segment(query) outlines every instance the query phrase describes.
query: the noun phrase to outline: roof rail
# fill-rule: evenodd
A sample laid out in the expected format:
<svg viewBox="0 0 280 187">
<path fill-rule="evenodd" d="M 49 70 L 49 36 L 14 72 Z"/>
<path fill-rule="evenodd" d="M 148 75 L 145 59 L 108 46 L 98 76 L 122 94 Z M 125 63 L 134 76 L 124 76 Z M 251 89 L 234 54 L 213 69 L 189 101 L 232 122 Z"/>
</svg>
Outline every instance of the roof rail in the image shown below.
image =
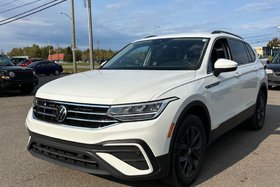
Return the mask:
<svg viewBox="0 0 280 187">
<path fill-rule="evenodd" d="M 146 38 L 156 37 L 158 35 L 150 35 L 148 36 L 144 37 Z"/>
<path fill-rule="evenodd" d="M 227 34 L 232 35 L 241 39 L 243 39 L 243 38 L 235 34 L 225 31 L 220 30 L 216 30 L 211 33 L 212 34 L 218 34 L 223 33 Z"/>
</svg>

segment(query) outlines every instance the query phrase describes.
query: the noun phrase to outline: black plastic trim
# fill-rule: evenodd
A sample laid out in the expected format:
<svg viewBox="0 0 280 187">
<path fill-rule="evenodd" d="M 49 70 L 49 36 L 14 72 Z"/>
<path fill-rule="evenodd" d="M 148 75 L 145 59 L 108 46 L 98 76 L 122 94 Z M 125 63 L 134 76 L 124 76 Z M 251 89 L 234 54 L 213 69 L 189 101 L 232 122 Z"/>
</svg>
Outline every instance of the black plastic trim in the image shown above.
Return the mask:
<svg viewBox="0 0 280 187">
<path fill-rule="evenodd" d="M 211 131 L 210 141 L 212 142 L 219 137 L 225 133 L 229 131 L 235 127 L 239 125 L 250 117 L 254 114 L 256 105 L 255 104 L 253 105 L 247 109 L 243 111 L 237 115 L 224 122 L 217 128 Z"/>
<path fill-rule="evenodd" d="M 29 131 L 31 138 L 27 147 L 28 151 L 34 156 L 47 161 L 66 167 L 82 171 L 93 174 L 104 175 L 111 175 L 117 178 L 125 180 L 139 180 L 156 179 L 161 178 L 167 175 L 166 165 L 167 161 L 168 154 L 157 157 L 155 157 L 152 151 L 147 144 L 143 140 L 135 139 L 126 140 L 110 141 L 103 142 L 99 144 L 85 144 L 68 141 L 63 140 L 45 136 Z M 96 152 L 111 153 L 112 151 L 121 150 L 124 146 L 102 146 L 108 144 L 119 144 L 121 143 L 132 143 L 139 144 L 143 148 L 151 163 L 153 168 L 153 172 L 151 174 L 138 176 L 127 176 L 123 174 L 106 162 L 96 154 Z M 30 147 L 33 142 L 36 142 L 48 145 L 56 148 L 60 148 L 67 151 L 73 151 L 76 153 L 80 153 L 85 154 L 93 158 L 100 167 L 100 169 L 96 170 L 89 169 L 71 164 L 59 161 L 43 156 L 39 154 L 34 154 L 30 149 Z"/>
<path fill-rule="evenodd" d="M 244 39 L 238 35 L 234 34 L 230 32 L 220 30 L 216 30 L 211 33 L 212 34 L 219 34 L 223 33 L 231 35 L 237 37 L 241 39 Z"/>
</svg>

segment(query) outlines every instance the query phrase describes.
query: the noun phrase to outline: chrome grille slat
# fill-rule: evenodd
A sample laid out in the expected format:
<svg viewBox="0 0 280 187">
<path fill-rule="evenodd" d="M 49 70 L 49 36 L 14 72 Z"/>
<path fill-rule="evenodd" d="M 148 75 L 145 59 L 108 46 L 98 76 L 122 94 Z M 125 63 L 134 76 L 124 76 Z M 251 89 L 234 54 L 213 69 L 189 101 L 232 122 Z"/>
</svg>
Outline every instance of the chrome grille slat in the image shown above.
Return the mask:
<svg viewBox="0 0 280 187">
<path fill-rule="evenodd" d="M 65 119 L 77 121 L 89 122 L 104 123 L 116 123 L 119 121 L 113 120 L 106 120 L 108 121 L 104 120 L 89 120 L 85 119 L 73 118 L 68 117 Z"/>
<path fill-rule="evenodd" d="M 57 108 L 45 106 L 39 106 L 42 108 L 51 110 L 55 110 L 56 112 Z"/>
<path fill-rule="evenodd" d="M 40 111 L 36 112 L 37 113 L 43 115 L 49 116 L 52 117 L 56 117 L 56 115 L 43 112 L 38 112 Z"/>
<path fill-rule="evenodd" d="M 107 126 L 119 122 L 119 121 L 106 114 L 110 106 L 104 105 L 97 105 L 83 104 L 66 102 L 58 101 L 54 101 L 36 98 L 35 106 L 33 108 L 33 113 L 35 118 L 39 120 L 49 122 L 55 124 L 61 124 L 70 126 L 90 128 L 99 128 Z M 64 106 L 67 110 L 67 114 L 64 120 L 59 122 L 57 116 L 57 111 L 60 106 Z"/>
<path fill-rule="evenodd" d="M 76 113 L 83 114 L 96 115 L 104 115 L 104 116 L 108 114 L 104 113 L 100 113 L 90 112 L 76 111 L 72 110 L 68 110 L 68 113 Z"/>
</svg>

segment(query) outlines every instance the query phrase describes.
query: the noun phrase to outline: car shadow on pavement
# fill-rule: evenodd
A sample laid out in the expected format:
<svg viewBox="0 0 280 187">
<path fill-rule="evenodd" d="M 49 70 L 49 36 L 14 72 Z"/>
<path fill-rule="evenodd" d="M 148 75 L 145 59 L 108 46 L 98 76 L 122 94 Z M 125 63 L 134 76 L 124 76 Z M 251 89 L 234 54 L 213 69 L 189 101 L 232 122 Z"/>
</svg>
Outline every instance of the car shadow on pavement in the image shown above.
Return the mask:
<svg viewBox="0 0 280 187">
<path fill-rule="evenodd" d="M 264 128 L 259 131 L 253 131 L 248 128 L 249 122 L 245 122 L 236 128 L 230 131 L 216 140 L 208 147 L 206 156 L 201 173 L 196 181 L 193 185 L 194 186 L 201 184 L 211 178 L 230 167 L 244 158 L 255 151 L 264 140 L 271 135 L 280 135 L 280 124 L 279 120 L 277 120 L 280 113 L 280 106 L 274 105 L 267 105 L 267 115 Z M 163 187 L 167 187 L 169 185 L 166 185 L 160 181 L 143 181 L 129 182 L 116 179 L 112 177 L 106 176 L 99 176 L 105 179 L 110 180 L 122 184 L 130 186 L 143 187 L 155 187 L 159 186 Z"/>
</svg>

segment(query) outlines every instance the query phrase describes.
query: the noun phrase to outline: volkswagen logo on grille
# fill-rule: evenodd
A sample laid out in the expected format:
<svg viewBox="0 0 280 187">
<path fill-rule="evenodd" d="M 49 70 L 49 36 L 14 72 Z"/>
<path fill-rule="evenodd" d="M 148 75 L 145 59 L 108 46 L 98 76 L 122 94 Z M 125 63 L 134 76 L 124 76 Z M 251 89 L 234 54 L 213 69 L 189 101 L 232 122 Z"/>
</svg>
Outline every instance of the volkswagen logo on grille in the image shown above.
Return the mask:
<svg viewBox="0 0 280 187">
<path fill-rule="evenodd" d="M 57 107 L 56 118 L 56 119 L 58 122 L 62 122 L 66 119 L 67 113 L 67 108 L 65 106 L 61 105 Z"/>
</svg>

